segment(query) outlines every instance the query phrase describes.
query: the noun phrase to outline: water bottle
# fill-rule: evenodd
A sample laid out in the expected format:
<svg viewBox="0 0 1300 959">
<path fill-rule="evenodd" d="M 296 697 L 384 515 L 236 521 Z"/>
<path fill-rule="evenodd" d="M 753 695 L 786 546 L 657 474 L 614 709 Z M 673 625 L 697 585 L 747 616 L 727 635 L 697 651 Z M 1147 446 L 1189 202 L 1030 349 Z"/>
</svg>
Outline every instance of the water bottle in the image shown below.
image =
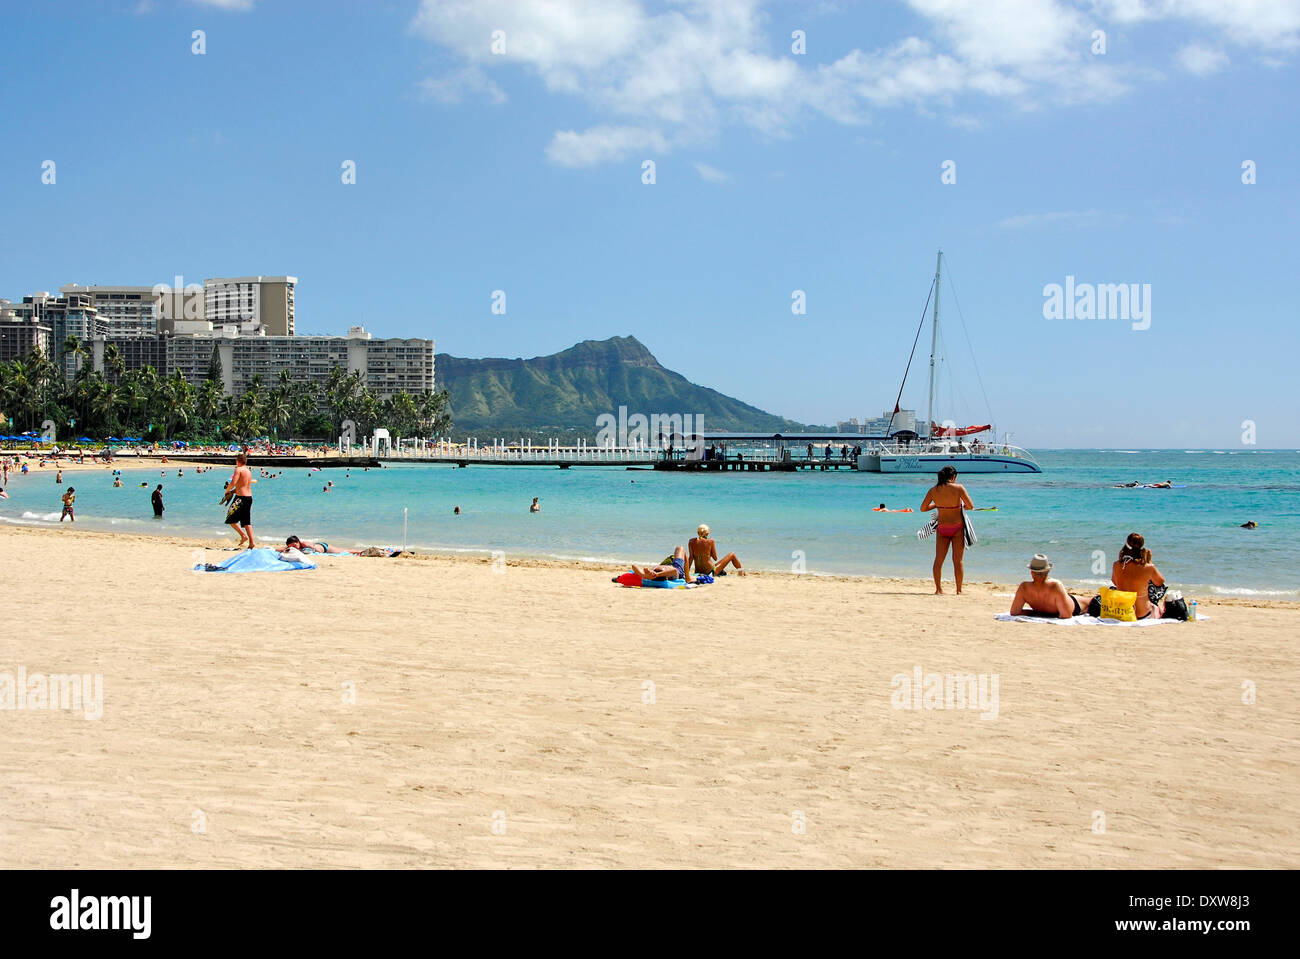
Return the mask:
<svg viewBox="0 0 1300 959">
<path fill-rule="evenodd" d="M 1193 599 L 1190 602 L 1188 608 L 1188 622 L 1195 622 L 1197 619 L 1197 601 Z"/>
</svg>

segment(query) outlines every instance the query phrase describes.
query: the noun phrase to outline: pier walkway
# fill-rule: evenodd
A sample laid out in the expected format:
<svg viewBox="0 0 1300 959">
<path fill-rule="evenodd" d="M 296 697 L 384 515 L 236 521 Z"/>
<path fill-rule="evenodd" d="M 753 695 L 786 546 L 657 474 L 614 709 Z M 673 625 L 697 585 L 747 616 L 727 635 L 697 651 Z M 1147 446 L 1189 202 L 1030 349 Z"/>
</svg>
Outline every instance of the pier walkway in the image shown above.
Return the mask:
<svg viewBox="0 0 1300 959">
<path fill-rule="evenodd" d="M 723 458 L 687 459 L 679 454 L 667 460 L 660 451 L 642 448 L 578 447 L 525 447 L 439 448 L 433 446 L 422 449 L 404 449 L 378 458 L 385 463 L 410 463 L 445 464 L 466 468 L 471 465 L 488 466 L 526 466 L 568 469 L 572 467 L 607 467 L 682 472 L 778 472 L 855 470 L 855 458 L 843 459 L 837 454 L 831 458 L 784 455 L 780 452 L 732 455 Z"/>
</svg>

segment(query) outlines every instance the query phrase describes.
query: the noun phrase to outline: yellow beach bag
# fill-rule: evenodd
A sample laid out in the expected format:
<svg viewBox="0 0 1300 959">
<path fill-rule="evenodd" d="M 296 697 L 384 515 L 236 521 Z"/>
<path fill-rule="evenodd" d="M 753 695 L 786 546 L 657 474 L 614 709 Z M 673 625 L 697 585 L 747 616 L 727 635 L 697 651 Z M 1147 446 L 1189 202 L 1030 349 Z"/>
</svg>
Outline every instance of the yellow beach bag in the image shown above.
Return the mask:
<svg viewBox="0 0 1300 959">
<path fill-rule="evenodd" d="M 1135 614 L 1136 593 L 1106 587 L 1099 590 L 1101 610 L 1099 618 L 1113 619 L 1125 622 L 1134 622 L 1137 618 Z"/>
</svg>

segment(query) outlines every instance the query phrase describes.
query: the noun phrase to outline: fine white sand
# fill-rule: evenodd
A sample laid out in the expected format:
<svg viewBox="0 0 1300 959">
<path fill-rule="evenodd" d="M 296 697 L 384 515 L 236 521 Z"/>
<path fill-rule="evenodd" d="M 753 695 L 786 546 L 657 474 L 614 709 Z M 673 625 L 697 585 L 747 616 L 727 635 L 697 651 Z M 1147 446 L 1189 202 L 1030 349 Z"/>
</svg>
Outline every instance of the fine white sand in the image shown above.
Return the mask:
<svg viewBox="0 0 1300 959">
<path fill-rule="evenodd" d="M 995 623 L 1008 587 L 971 583 L 966 596 L 931 597 L 928 582 L 754 575 L 692 590 L 623 590 L 608 581 L 619 570 L 537 563 L 504 567 L 472 560 L 324 558 L 316 571 L 237 575 L 191 573 L 193 563 L 233 555 L 190 542 L 59 529 L 0 529 L 5 575 L 0 672 L 102 674 L 103 718 L 89 721 L 73 710 L 0 710 L 0 865 L 7 867 L 674 867 L 1294 867 L 1300 864 L 1296 607 L 1242 602 L 1203 605 L 1212 622 L 1141 630 Z M 998 678 L 996 719 L 972 709 L 895 709 L 893 677 L 922 672 Z M 1243 683 L 1255 684 L 1257 702 L 1243 703 Z"/>
</svg>

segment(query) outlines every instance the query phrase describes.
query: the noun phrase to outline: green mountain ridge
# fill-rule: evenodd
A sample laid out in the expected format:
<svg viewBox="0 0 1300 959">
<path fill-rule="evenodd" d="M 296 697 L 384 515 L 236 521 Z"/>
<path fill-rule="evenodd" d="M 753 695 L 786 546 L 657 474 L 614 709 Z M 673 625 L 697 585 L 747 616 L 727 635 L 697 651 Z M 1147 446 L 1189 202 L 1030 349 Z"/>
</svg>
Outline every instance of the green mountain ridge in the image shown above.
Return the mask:
<svg viewBox="0 0 1300 959">
<path fill-rule="evenodd" d="M 703 387 L 666 368 L 633 335 L 597 341 L 588 340 L 555 354 L 527 359 L 484 358 L 472 359 L 436 354 L 435 367 L 439 387 L 448 390 L 455 435 L 494 433 L 505 435 L 527 430 L 537 434 L 594 435 L 601 414 L 616 414 L 622 405 L 630 414 L 686 414 L 702 416 L 705 431 L 772 432 L 807 429 L 806 425 L 769 413 L 707 387 Z"/>
</svg>

